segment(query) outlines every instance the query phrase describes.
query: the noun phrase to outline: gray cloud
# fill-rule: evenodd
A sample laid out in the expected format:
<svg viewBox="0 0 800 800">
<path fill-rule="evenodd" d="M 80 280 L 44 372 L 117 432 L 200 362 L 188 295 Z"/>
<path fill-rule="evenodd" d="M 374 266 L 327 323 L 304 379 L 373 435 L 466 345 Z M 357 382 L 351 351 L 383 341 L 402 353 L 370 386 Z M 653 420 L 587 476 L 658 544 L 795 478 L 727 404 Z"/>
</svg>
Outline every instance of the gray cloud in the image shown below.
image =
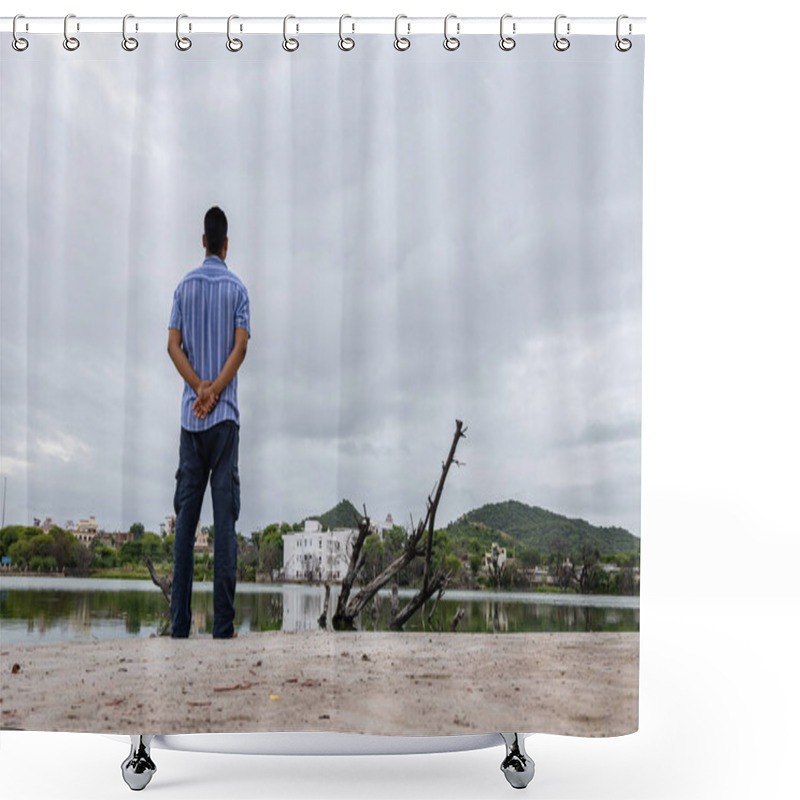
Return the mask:
<svg viewBox="0 0 800 800">
<path fill-rule="evenodd" d="M 167 36 L 153 37 L 147 57 L 131 59 L 115 37 L 98 37 L 64 61 L 52 42 L 52 60 L 4 62 L 2 134 L 2 240 L 2 468 L 9 478 L 8 521 L 49 514 L 62 521 L 93 514 L 110 529 L 141 519 L 153 529 L 171 509 L 182 383 L 166 354 L 167 323 L 175 284 L 201 260 L 202 214 L 218 203 L 230 216 L 229 264 L 250 290 L 253 336 L 240 379 L 242 531 L 323 511 L 344 496 L 378 516 L 420 514 L 449 444 L 456 416 L 470 426 L 458 455 L 467 465 L 451 476 L 439 517 L 444 522 L 477 505 L 511 497 L 592 521 L 639 530 L 641 306 L 640 66 L 615 71 L 595 40 L 578 59 L 564 53 L 511 61 L 494 40 L 470 40 L 473 56 L 446 54 L 438 37 L 420 38 L 400 61 L 382 37 L 363 37 L 346 59 L 326 37 L 310 39 L 289 59 L 272 40 L 255 40 L 234 60 L 218 41 L 200 40 L 182 55 Z"/>
</svg>

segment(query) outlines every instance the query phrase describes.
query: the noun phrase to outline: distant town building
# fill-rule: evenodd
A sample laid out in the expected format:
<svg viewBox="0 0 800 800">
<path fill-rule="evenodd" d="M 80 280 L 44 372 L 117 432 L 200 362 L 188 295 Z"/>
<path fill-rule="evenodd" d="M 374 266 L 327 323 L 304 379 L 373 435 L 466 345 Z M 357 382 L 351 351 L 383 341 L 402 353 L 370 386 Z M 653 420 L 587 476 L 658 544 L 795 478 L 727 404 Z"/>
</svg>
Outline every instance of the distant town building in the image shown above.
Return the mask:
<svg viewBox="0 0 800 800">
<path fill-rule="evenodd" d="M 359 530 L 350 528 L 338 528 L 324 532 L 321 524 L 318 520 L 310 519 L 305 521 L 303 531 L 283 534 L 283 578 L 301 580 L 342 581 L 348 568 L 353 544 Z M 371 530 L 383 540 L 384 534 L 395 526 L 391 513 L 387 515 L 384 522 L 371 522 Z"/>
<path fill-rule="evenodd" d="M 91 515 L 88 520 L 80 520 L 78 524 L 72 532 L 76 539 L 87 546 L 94 540 L 98 533 L 95 517 Z"/>
<path fill-rule="evenodd" d="M 165 521 L 162 525 L 164 536 L 167 536 L 175 533 L 176 515 L 172 514 L 166 516 Z"/>
<path fill-rule="evenodd" d="M 524 569 L 521 572 L 523 576 L 531 586 L 550 585 L 555 581 L 546 568 L 538 566 Z"/>
<path fill-rule="evenodd" d="M 386 518 L 384 522 L 379 522 L 371 521 L 371 529 L 380 535 L 382 541 L 384 533 L 391 530 L 394 526 L 394 522 L 391 514 L 387 514 Z"/>
<path fill-rule="evenodd" d="M 303 531 L 284 534 L 282 538 L 284 547 L 283 577 L 287 579 L 342 581 L 348 567 L 352 541 L 357 535 L 357 529 L 338 529 L 323 532 L 321 523 L 317 520 L 305 520 Z"/>
<path fill-rule="evenodd" d="M 118 549 L 122 547 L 126 542 L 133 541 L 134 535 L 132 532 L 128 531 L 123 532 L 119 531 L 108 533 L 98 534 L 98 538 L 100 538 L 111 547 Z"/>
<path fill-rule="evenodd" d="M 201 529 L 198 521 L 198 524 L 195 536 L 195 542 L 194 551 L 202 553 L 211 552 L 212 548 L 209 542 L 209 529 L 205 527 Z"/>
<path fill-rule="evenodd" d="M 485 552 L 484 557 L 484 569 L 491 572 L 495 572 L 500 569 L 506 564 L 507 556 L 505 548 L 500 548 L 497 542 L 493 542 L 491 551 Z"/>
<path fill-rule="evenodd" d="M 45 533 L 49 533 L 54 524 L 52 518 L 48 516 L 42 520 L 41 518 L 35 517 L 33 519 L 33 527 L 41 529 Z"/>
</svg>

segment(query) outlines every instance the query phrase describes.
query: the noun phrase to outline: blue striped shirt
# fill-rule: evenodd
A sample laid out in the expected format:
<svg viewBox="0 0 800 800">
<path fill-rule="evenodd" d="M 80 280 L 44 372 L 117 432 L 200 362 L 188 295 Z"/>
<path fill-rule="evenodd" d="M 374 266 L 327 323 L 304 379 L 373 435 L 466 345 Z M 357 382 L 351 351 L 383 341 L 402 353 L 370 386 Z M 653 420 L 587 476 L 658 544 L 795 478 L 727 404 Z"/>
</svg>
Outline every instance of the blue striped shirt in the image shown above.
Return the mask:
<svg viewBox="0 0 800 800">
<path fill-rule="evenodd" d="M 218 256 L 213 255 L 206 258 L 201 266 L 189 272 L 180 282 L 175 290 L 169 326 L 181 331 L 183 348 L 191 365 L 201 380 L 215 380 L 233 349 L 235 328 L 244 328 L 250 336 L 249 298 L 246 288 L 240 279 L 232 273 Z M 237 401 L 238 372 L 223 391 L 213 411 L 203 419 L 194 416 L 192 407 L 197 395 L 185 382 L 181 412 L 181 426 L 190 431 L 205 430 L 222 421 L 232 420 L 239 426 L 239 413 Z"/>
</svg>

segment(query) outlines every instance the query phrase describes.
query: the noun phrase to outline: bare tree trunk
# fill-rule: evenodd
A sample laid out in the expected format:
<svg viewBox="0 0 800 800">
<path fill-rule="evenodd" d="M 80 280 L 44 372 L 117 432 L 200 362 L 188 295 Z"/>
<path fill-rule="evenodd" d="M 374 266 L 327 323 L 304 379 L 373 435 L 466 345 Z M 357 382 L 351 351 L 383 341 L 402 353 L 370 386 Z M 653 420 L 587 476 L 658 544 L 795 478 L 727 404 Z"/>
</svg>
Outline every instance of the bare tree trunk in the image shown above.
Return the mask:
<svg viewBox="0 0 800 800">
<path fill-rule="evenodd" d="M 343 579 L 341 589 L 337 603 L 337 608 L 332 621 L 335 629 L 352 628 L 354 615 L 347 615 L 347 605 L 352 585 L 364 564 L 363 547 L 367 537 L 370 533 L 370 520 L 364 507 L 364 517 L 358 521 L 358 534 L 354 543 L 347 572 Z"/>
<path fill-rule="evenodd" d="M 392 587 L 391 604 L 390 609 L 390 613 L 393 618 L 395 616 L 398 609 L 398 595 L 399 587 L 396 579 Z"/>
<path fill-rule="evenodd" d="M 168 578 L 163 578 L 157 575 L 152 561 L 150 557 L 145 554 L 144 559 L 152 580 L 162 591 L 166 599 L 168 606 L 171 606 L 171 590 L 172 578 L 171 574 Z"/>
<path fill-rule="evenodd" d="M 394 614 L 390 623 L 391 628 L 400 628 L 420 606 L 431 596 L 444 587 L 447 579 L 444 574 L 438 574 L 431 583 L 429 578 L 432 549 L 432 540 L 436 514 L 450 466 L 455 462 L 455 453 L 459 440 L 465 437 L 466 430 L 461 420 L 456 420 L 456 428 L 448 456 L 442 467 L 442 473 L 432 495 L 427 498 L 427 510 L 424 519 L 420 520 L 410 535 L 403 552 L 385 569 L 364 587 L 347 603 L 352 582 L 360 567 L 356 560 L 363 544 L 362 531 L 359 532 L 359 541 L 354 549 L 346 579 L 350 578 L 346 593 L 344 581 L 334 622 L 334 626 L 352 627 L 354 620 L 364 606 L 391 578 L 395 576 L 417 556 L 426 555 L 425 574 L 423 586 L 417 594 L 398 614 Z M 418 549 L 418 545 L 427 530 L 428 542 L 425 550 Z"/>
<path fill-rule="evenodd" d="M 456 628 L 463 617 L 465 612 L 463 608 L 459 607 L 450 625 L 451 631 L 455 631 Z"/>
<path fill-rule="evenodd" d="M 447 459 L 444 463 L 441 477 L 437 485 L 434 500 L 428 499 L 428 531 L 425 566 L 423 580 L 423 594 L 428 595 L 428 584 L 432 551 L 432 544 L 436 514 L 450 466 L 454 461 L 455 453 L 459 440 L 466 435 L 462 430 L 463 423 L 456 419 L 456 430 Z"/>
<path fill-rule="evenodd" d="M 436 600 L 433 607 L 428 615 L 428 624 L 431 624 L 434 615 L 438 606 L 440 600 L 444 592 L 444 585 L 439 590 L 437 594 Z"/>
<path fill-rule="evenodd" d="M 376 594 L 373 598 L 373 615 L 374 627 L 377 631 L 380 618 L 380 601 L 381 597 L 380 594 Z"/>
<path fill-rule="evenodd" d="M 427 527 L 428 532 L 423 582 L 423 586 L 417 594 L 406 606 L 403 610 L 393 616 L 390 624 L 393 629 L 400 629 L 419 607 L 438 591 L 440 598 L 447 583 L 449 576 L 439 572 L 430 585 L 429 580 L 432 555 L 432 543 L 436 514 L 450 466 L 454 463 L 459 464 L 455 459 L 455 453 L 459 440 L 465 436 L 465 430 L 460 420 L 456 420 L 456 430 L 447 459 L 443 464 L 441 477 L 437 485 L 434 498 L 428 497 L 428 511 L 424 522 L 419 526 L 420 534 Z M 433 613 L 432 611 L 428 618 L 429 624 Z"/>
<path fill-rule="evenodd" d="M 441 589 L 443 589 L 446 582 L 446 573 L 438 572 L 429 584 L 427 592 L 419 591 L 390 622 L 390 627 L 399 631 L 408 620 L 424 603 L 428 598 Z"/>
<path fill-rule="evenodd" d="M 321 628 L 327 628 L 327 619 L 330 596 L 330 586 L 328 582 L 325 582 L 325 595 L 322 613 L 318 619 L 318 623 Z"/>
</svg>

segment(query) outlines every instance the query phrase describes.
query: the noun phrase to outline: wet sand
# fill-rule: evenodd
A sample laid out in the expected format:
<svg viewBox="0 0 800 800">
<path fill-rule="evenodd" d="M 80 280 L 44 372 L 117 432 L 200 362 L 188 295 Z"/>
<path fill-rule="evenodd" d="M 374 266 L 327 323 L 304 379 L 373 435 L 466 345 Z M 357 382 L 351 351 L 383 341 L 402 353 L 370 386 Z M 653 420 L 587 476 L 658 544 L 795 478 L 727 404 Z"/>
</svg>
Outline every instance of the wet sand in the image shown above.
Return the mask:
<svg viewBox="0 0 800 800">
<path fill-rule="evenodd" d="M 2 647 L 0 651 L 0 728 L 48 731 L 164 734 L 222 732 L 319 731 L 387 735 L 445 735 L 507 731 L 534 732 L 588 736 L 611 736 L 634 732 L 638 727 L 639 633 L 440 634 L 436 633 L 316 631 L 245 633 L 233 640 L 215 640 L 206 635 L 178 641 L 165 637 Z"/>
</svg>

